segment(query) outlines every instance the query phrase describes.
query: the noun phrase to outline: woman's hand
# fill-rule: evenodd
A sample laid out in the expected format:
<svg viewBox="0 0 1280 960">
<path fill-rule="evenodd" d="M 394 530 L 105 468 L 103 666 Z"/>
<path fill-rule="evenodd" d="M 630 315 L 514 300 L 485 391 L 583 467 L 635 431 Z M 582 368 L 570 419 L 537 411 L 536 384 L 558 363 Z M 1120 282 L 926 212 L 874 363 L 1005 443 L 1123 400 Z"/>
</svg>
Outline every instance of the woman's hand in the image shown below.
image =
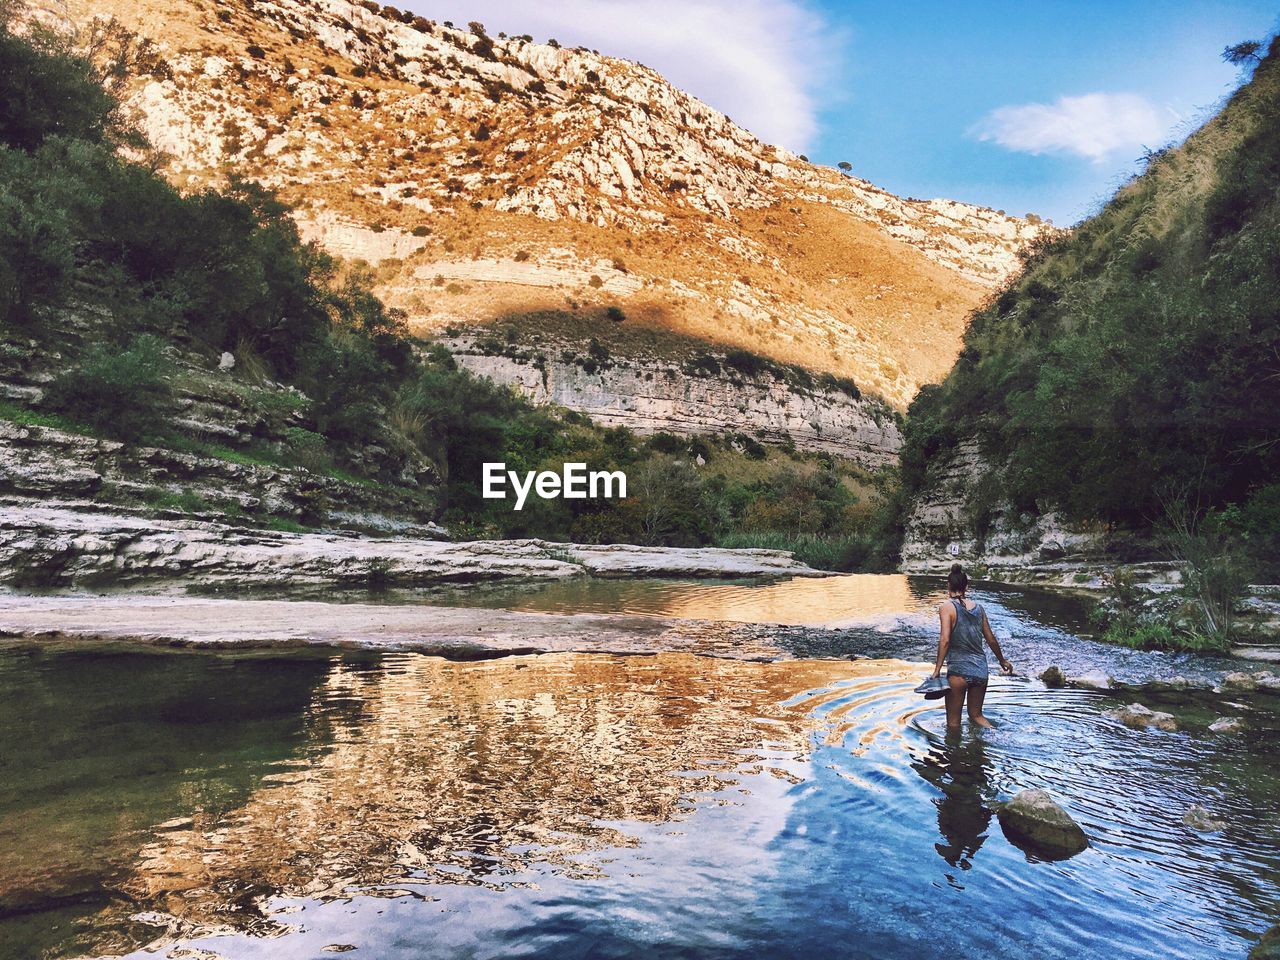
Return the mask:
<svg viewBox="0 0 1280 960">
<path fill-rule="evenodd" d="M 1001 669 L 1005 675 L 1011 675 L 1013 672 L 1013 665 L 1006 659 L 1002 659 L 1000 662 Z"/>
</svg>

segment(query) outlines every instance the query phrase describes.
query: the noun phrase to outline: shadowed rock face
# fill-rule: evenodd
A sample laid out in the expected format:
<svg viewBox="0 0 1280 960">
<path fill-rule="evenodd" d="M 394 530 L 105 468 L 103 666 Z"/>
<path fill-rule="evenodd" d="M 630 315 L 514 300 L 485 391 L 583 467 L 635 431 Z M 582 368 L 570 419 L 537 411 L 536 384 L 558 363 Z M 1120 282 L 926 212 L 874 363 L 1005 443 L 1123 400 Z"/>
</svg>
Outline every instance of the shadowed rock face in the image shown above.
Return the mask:
<svg viewBox="0 0 1280 960">
<path fill-rule="evenodd" d="M 1028 853 L 1041 859 L 1054 860 L 1067 859 L 1085 850 L 1090 844 L 1082 829 L 1061 806 L 1056 803 L 1046 791 L 1037 789 L 1022 790 L 999 808 L 998 815 L 1001 826 L 1008 839 Z"/>
</svg>

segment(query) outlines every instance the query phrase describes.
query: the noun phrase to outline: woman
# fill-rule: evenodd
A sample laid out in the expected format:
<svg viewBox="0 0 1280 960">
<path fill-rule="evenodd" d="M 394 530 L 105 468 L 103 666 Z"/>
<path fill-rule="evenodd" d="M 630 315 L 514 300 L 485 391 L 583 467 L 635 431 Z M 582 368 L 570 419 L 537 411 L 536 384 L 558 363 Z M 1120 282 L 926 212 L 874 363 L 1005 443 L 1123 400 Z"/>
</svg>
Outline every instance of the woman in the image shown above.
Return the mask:
<svg viewBox="0 0 1280 960">
<path fill-rule="evenodd" d="M 970 722 L 981 727 L 993 727 L 981 713 L 988 682 L 988 666 L 983 646 L 984 638 L 997 658 L 1005 675 L 1012 673 L 1013 667 L 1005 658 L 980 604 L 965 599 L 969 578 L 958 562 L 951 569 L 948 579 L 948 600 L 939 606 L 940 639 L 933 677 L 938 678 L 945 660 L 947 667 L 947 680 L 949 688 L 946 694 L 947 725 L 949 730 L 959 730 L 961 723 L 961 709 L 967 697 Z"/>
</svg>

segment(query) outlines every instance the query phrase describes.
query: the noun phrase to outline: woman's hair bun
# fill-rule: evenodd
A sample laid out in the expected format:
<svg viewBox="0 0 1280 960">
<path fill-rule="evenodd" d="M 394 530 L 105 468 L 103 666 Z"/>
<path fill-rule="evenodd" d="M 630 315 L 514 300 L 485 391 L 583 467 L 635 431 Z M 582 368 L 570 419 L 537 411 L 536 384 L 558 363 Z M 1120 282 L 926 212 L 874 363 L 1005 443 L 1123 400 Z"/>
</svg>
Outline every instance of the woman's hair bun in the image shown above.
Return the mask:
<svg viewBox="0 0 1280 960">
<path fill-rule="evenodd" d="M 963 566 L 958 562 L 953 564 L 950 571 L 952 574 L 959 573 L 963 573 Z"/>
<path fill-rule="evenodd" d="M 963 594 L 966 590 L 968 585 L 968 577 L 960 563 L 954 563 L 948 576 L 948 586 L 951 592 Z"/>
</svg>

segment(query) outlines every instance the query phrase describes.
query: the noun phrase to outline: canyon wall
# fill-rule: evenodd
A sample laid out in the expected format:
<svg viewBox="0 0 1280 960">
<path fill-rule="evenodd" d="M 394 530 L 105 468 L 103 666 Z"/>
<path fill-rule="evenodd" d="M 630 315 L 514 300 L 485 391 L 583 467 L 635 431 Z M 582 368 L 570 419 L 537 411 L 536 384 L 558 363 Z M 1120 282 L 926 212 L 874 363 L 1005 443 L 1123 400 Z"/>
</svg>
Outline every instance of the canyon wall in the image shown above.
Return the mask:
<svg viewBox="0 0 1280 960">
<path fill-rule="evenodd" d="M 1160 559 L 1148 533 L 1115 528 L 1103 523 L 1070 522 L 1056 511 L 1021 512 L 999 494 L 998 469 L 982 455 L 977 439 L 970 438 L 941 453 L 929 469 L 926 484 L 914 500 L 906 522 L 901 554 L 901 571 L 910 574 L 945 574 L 952 564 L 959 561 L 976 577 L 1001 581 L 1097 588 L 1118 563 L 1138 568 L 1146 582 L 1177 581 L 1176 565 Z"/>
<path fill-rule="evenodd" d="M 499 383 L 512 386 L 536 403 L 558 405 L 581 412 L 604 426 L 624 426 L 643 436 L 663 431 L 683 436 L 745 434 L 761 442 L 794 443 L 797 449 L 837 455 L 873 470 L 894 462 L 902 441 L 897 416 L 877 399 L 853 396 L 838 388 L 820 385 L 799 386 L 767 372 L 753 376 L 725 371 L 713 376 L 699 376 L 677 360 L 654 357 L 596 359 L 578 356 L 568 344 L 544 345 L 538 353 L 514 350 L 499 354 L 472 337 L 459 336 L 443 340 L 461 367 Z"/>
</svg>

